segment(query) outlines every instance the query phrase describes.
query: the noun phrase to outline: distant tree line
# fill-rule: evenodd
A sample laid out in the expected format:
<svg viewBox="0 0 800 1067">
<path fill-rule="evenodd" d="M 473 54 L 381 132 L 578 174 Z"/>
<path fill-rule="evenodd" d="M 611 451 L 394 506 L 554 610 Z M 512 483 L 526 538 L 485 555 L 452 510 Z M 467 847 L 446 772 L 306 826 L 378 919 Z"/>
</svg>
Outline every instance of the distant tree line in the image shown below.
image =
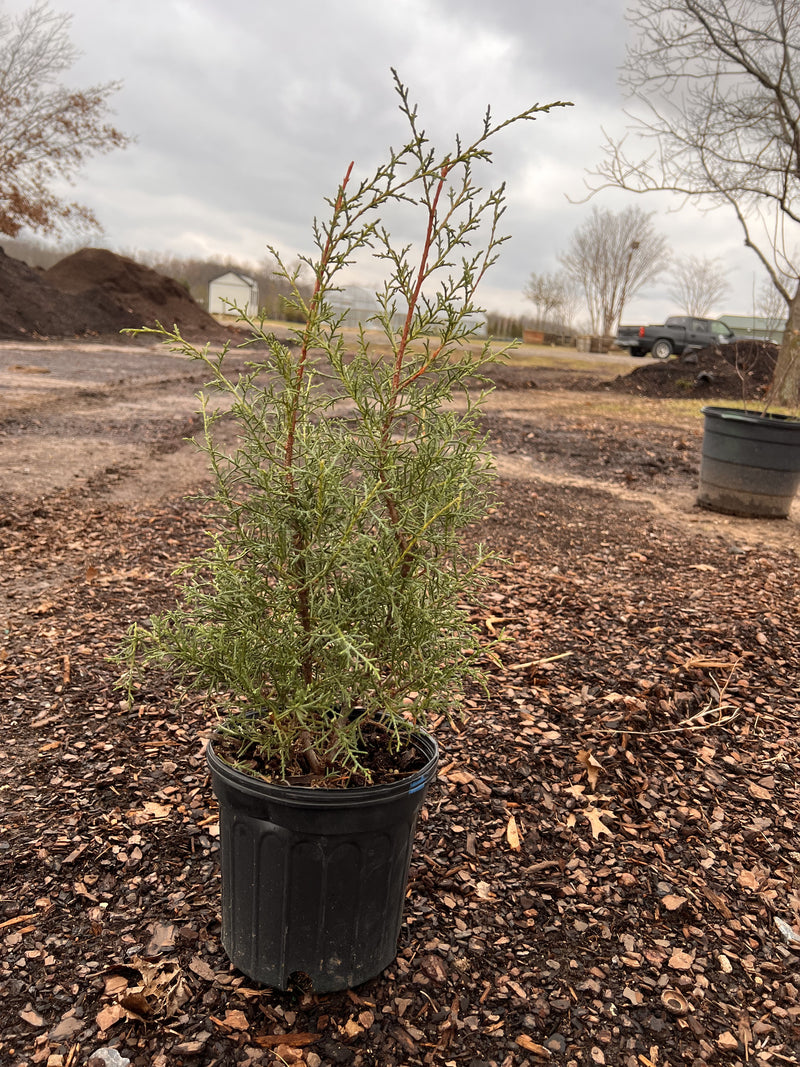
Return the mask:
<svg viewBox="0 0 800 1067">
<path fill-rule="evenodd" d="M 613 336 L 632 297 L 669 268 L 669 296 L 674 302 L 674 312 L 697 317 L 712 317 L 721 313 L 720 304 L 730 290 L 724 263 L 718 258 L 692 256 L 674 258 L 665 238 L 655 230 L 651 215 L 633 206 L 618 213 L 594 207 L 591 215 L 575 230 L 565 251 L 557 257 L 562 269 L 552 272 L 532 273 L 522 293 L 534 305 L 533 328 L 554 333 L 575 333 L 577 315 L 583 309 L 584 317 L 577 330 L 604 337 Z M 781 328 L 780 302 L 775 300 L 769 284 L 761 288 L 752 310 Z"/>
</svg>

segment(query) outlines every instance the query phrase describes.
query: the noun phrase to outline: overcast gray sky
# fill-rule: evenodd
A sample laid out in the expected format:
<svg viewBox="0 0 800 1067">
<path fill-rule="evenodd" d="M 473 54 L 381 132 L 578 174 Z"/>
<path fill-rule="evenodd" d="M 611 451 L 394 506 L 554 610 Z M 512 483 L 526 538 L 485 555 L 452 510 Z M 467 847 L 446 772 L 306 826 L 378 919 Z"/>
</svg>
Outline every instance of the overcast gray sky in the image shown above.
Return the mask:
<svg viewBox="0 0 800 1067">
<path fill-rule="evenodd" d="M 619 132 L 625 126 L 616 74 L 625 57 L 624 0 L 292 0 L 50 0 L 54 11 L 72 13 L 71 38 L 82 53 L 69 78 L 77 86 L 119 79 L 124 84 L 113 100 L 115 124 L 137 139 L 130 148 L 90 162 L 70 195 L 92 208 L 106 229 L 102 242 L 118 251 L 166 251 L 188 255 L 223 255 L 258 263 L 271 243 L 288 255 L 312 252 L 310 220 L 324 211 L 323 197 L 333 194 L 351 158 L 365 172 L 381 159 L 386 146 L 406 139 L 389 71 L 394 66 L 419 105 L 422 124 L 434 142 L 448 144 L 456 131 L 467 136 L 478 128 L 488 103 L 497 117 L 514 114 L 531 104 L 567 99 L 576 105 L 511 129 L 497 139 L 492 180 L 507 181 L 509 241 L 481 293 L 483 305 L 498 312 L 532 311 L 520 293 L 531 272 L 553 271 L 573 232 L 591 211 L 591 204 L 570 203 L 585 195 L 584 173 L 601 159 L 602 128 Z M 692 254 L 725 257 L 733 290 L 717 313 L 750 314 L 762 274 L 754 256 L 745 250 L 734 218 L 720 211 L 703 215 L 668 198 L 640 198 L 612 190 L 599 193 L 592 202 L 618 211 L 632 201 L 653 212 L 679 258 Z M 676 310 L 666 275 L 634 299 L 625 312 L 625 321 L 656 320 Z M 0 0 L 0 8 L 12 15 L 30 6 L 29 0 Z"/>
</svg>

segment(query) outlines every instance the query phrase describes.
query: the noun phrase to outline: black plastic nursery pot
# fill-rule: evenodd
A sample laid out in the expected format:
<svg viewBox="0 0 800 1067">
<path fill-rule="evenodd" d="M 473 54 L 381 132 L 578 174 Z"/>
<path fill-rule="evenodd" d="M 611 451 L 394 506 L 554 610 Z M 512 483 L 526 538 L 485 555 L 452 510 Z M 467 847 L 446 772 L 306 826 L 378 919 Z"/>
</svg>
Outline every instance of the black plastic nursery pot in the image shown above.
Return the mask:
<svg viewBox="0 0 800 1067">
<path fill-rule="evenodd" d="M 325 992 L 351 988 L 379 974 L 396 956 L 416 820 L 438 763 L 438 745 L 430 735 L 420 732 L 413 741 L 427 760 L 423 769 L 396 783 L 343 790 L 269 784 L 237 770 L 219 758 L 209 743 L 207 754 L 214 790 L 220 804 L 220 845 L 222 869 L 222 943 L 232 963 L 248 977 L 281 990 L 299 986 L 308 991 Z"/>
<path fill-rule="evenodd" d="M 705 419 L 699 487 L 697 502 L 700 506 L 724 513 L 748 517 L 773 518 L 787 518 L 800 482 L 800 420 L 780 414 L 759 414 L 734 408 L 706 406 L 701 409 Z"/>
</svg>

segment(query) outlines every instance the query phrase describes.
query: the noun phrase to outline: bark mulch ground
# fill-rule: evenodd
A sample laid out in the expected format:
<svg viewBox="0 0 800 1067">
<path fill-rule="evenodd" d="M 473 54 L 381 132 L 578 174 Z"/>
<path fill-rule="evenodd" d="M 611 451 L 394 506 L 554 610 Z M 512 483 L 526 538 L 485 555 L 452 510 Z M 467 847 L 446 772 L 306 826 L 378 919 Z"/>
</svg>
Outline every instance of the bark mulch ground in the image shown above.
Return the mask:
<svg viewBox="0 0 800 1067">
<path fill-rule="evenodd" d="M 531 482 L 502 482 L 497 506 L 480 532 L 508 561 L 491 565 L 499 581 L 471 611 L 491 642 L 489 694 L 469 693 L 454 724 L 437 724 L 443 763 L 419 826 L 399 955 L 383 975 L 351 992 L 320 996 L 263 989 L 230 967 L 220 945 L 217 817 L 202 750 L 212 724 L 202 707 L 151 686 L 129 707 L 114 686 L 117 669 L 107 660 L 128 624 L 171 602 L 172 568 L 201 546 L 203 509 L 184 501 L 133 509 L 63 494 L 37 504 L 5 499 L 0 529 L 9 620 L 0 640 L 2 838 L 0 842 L 0 1060 L 5 1064 L 81 1067 L 100 1049 L 102 1062 L 119 1062 L 108 1049 L 140 1066 L 271 1064 L 479 1067 L 531 1067 L 535 1065 L 800 1064 L 800 847 L 798 840 L 800 561 L 796 554 L 762 546 L 748 550 L 661 525 L 645 507 L 603 492 Z"/>
</svg>

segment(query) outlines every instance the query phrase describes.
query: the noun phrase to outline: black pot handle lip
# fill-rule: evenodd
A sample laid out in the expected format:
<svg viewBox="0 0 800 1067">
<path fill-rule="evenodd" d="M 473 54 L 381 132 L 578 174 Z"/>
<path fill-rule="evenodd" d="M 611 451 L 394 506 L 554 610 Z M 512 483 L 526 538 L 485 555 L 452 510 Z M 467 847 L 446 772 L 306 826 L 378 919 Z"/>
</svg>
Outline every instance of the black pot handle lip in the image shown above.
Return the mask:
<svg viewBox="0 0 800 1067">
<path fill-rule="evenodd" d="M 764 423 L 769 422 L 773 424 L 780 423 L 795 423 L 800 424 L 800 420 L 790 415 L 772 412 L 759 412 L 750 410 L 709 405 L 701 407 L 701 413 L 733 421 L 743 421 Z"/>
</svg>

